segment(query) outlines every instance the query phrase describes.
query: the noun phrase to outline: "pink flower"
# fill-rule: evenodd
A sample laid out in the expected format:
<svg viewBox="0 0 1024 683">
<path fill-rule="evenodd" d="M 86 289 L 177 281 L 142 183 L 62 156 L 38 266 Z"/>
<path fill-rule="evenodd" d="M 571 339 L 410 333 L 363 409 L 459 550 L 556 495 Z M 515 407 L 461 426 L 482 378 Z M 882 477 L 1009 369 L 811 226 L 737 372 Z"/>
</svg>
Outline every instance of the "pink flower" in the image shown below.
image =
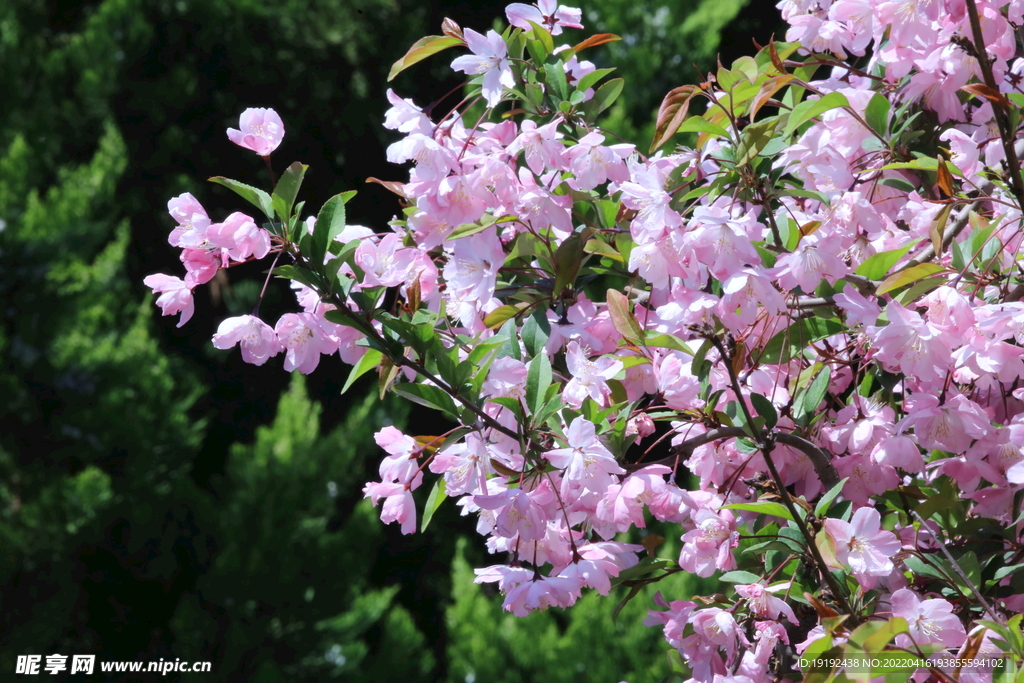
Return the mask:
<svg viewBox="0 0 1024 683">
<path fill-rule="evenodd" d="M 784 616 L 793 624 L 798 623 L 792 608 L 783 600 L 771 594 L 788 589 L 791 584 L 787 582 L 769 588 L 761 583 L 735 586 L 737 593 L 742 597 L 746 598 L 750 609 L 757 615 L 771 619 L 778 619 L 780 614 Z"/>
<path fill-rule="evenodd" d="M 569 370 L 573 377 L 566 385 L 563 392 L 565 403 L 576 410 L 581 406 L 584 399 L 588 396 L 603 407 L 612 391 L 606 383 L 623 369 L 623 363 L 613 358 L 605 356 L 592 361 L 587 357 L 589 349 L 581 349 L 577 341 L 569 344 L 566 359 Z"/>
<path fill-rule="evenodd" d="M 187 272 L 184 279 L 187 286 L 192 288 L 210 281 L 224 263 L 215 252 L 219 252 L 220 256 L 226 258 L 220 249 L 212 251 L 208 249 L 184 248 L 179 256 Z"/>
<path fill-rule="evenodd" d="M 155 274 L 144 278 L 144 284 L 153 289 L 154 293 L 162 294 L 155 303 L 161 307 L 163 315 L 181 314 L 177 328 L 183 326 L 192 316 L 194 312 L 194 304 L 191 289 L 179 278 L 163 274 Z"/>
<path fill-rule="evenodd" d="M 529 22 L 532 22 L 547 29 L 553 37 L 562 33 L 562 27 L 581 28 L 581 10 L 577 8 L 559 6 L 556 0 L 539 0 L 535 5 L 528 5 L 520 3 L 512 3 L 506 9 L 506 15 L 511 25 L 528 31 L 532 29 Z"/>
<path fill-rule="evenodd" d="M 587 489 L 603 494 L 612 481 L 611 474 L 624 474 L 625 470 L 617 463 L 612 455 L 598 439 L 595 425 L 581 416 L 574 419 L 566 433 L 568 447 L 545 452 L 544 457 L 556 467 L 564 470 L 563 492 L 568 482 L 577 482 Z"/>
<path fill-rule="evenodd" d="M 177 221 L 178 225 L 170 234 L 168 240 L 171 245 L 183 248 L 203 248 L 206 241 L 206 230 L 210 224 L 210 220 L 205 210 L 194 196 L 189 193 L 185 193 L 168 201 L 168 210 L 171 216 Z"/>
<path fill-rule="evenodd" d="M 499 565 L 481 569 L 474 569 L 477 576 L 475 583 L 498 582 L 500 590 L 506 594 L 503 607 L 517 616 L 521 617 L 538 610 L 544 610 L 551 606 L 567 607 L 575 603 L 580 594 L 582 585 L 579 579 L 559 576 L 552 577 L 536 575 L 533 571 L 525 568 Z"/>
<path fill-rule="evenodd" d="M 952 612 L 954 607 L 945 599 L 933 599 L 921 600 L 913 591 L 906 589 L 899 589 L 892 594 L 891 599 L 892 613 L 894 617 L 902 617 L 908 621 L 910 636 L 901 634 L 897 639 L 897 645 L 901 647 L 910 647 L 914 644 L 940 643 L 948 647 L 958 647 L 963 644 L 966 638 L 966 632 L 962 623 Z"/>
<path fill-rule="evenodd" d="M 381 513 L 381 519 L 384 523 L 399 522 L 401 526 L 401 532 L 406 535 L 416 532 L 416 510 L 414 500 L 411 492 L 406 486 L 396 483 L 370 483 L 363 488 L 364 496 L 371 499 L 371 503 L 375 506 L 381 497 L 386 497 Z"/>
<path fill-rule="evenodd" d="M 634 149 L 634 145 L 628 144 L 603 145 L 604 136 L 596 132 L 591 132 L 581 138 L 577 144 L 569 149 L 565 154 L 569 161 L 571 170 L 577 179 L 569 184 L 583 191 L 588 191 L 607 181 L 622 182 L 629 180 L 629 172 L 624 161 Z"/>
<path fill-rule="evenodd" d="M 284 134 L 284 125 L 279 115 L 273 109 L 255 108 L 249 108 L 244 111 L 240 118 L 240 130 L 228 129 L 227 133 L 230 140 L 240 146 L 251 150 L 264 157 L 269 156 L 280 144 Z"/>
<path fill-rule="evenodd" d="M 228 349 L 240 343 L 242 358 L 246 362 L 262 366 L 272 356 L 282 352 L 282 347 L 273 329 L 267 324 L 253 315 L 244 315 L 225 319 L 220 325 L 217 332 L 213 337 L 213 345 L 219 349 Z"/>
<path fill-rule="evenodd" d="M 289 372 L 297 369 L 304 374 L 308 374 L 315 370 L 319 362 L 321 354 L 331 354 L 338 349 L 339 340 L 328 332 L 323 325 L 323 319 L 311 313 L 298 313 L 300 314 L 289 313 L 282 316 L 275 327 L 275 332 L 286 353 L 284 369 Z"/>
<path fill-rule="evenodd" d="M 253 218 L 240 212 L 234 212 L 222 223 L 211 225 L 207 230 L 206 235 L 212 245 L 227 250 L 228 255 L 235 261 L 243 261 L 254 255 L 258 259 L 265 257 L 271 248 L 269 232 L 258 227 Z"/>
<path fill-rule="evenodd" d="M 514 87 L 515 81 L 507 58 L 507 47 L 499 34 L 493 30 L 489 30 L 486 37 L 467 27 L 463 32 L 468 47 L 474 54 L 459 57 L 452 61 L 451 68 L 469 75 L 483 75 L 482 94 L 491 108 L 500 102 L 504 89 Z"/>
<path fill-rule="evenodd" d="M 716 513 L 706 508 L 700 508 L 693 517 L 698 527 L 682 535 L 684 545 L 679 558 L 679 565 L 685 570 L 701 577 L 711 576 L 716 569 L 730 570 L 735 568 L 735 559 L 732 554 L 732 548 L 737 546 L 739 538 L 734 517 L 728 509 Z"/>
<path fill-rule="evenodd" d="M 849 566 L 854 574 L 866 588 L 874 587 L 876 581 L 875 577 L 882 577 L 890 575 L 895 567 L 891 559 L 902 547 L 900 542 L 892 532 L 880 530 L 880 514 L 873 507 L 862 507 L 855 512 L 850 523 L 837 519 L 829 518 L 824 521 L 824 530 L 834 540 L 836 549 L 836 558 L 844 564 Z"/>
<path fill-rule="evenodd" d="M 507 153 L 513 156 L 517 155 L 520 151 L 524 152 L 525 159 L 528 166 L 535 174 L 540 175 L 546 170 L 557 170 L 563 167 L 562 155 L 565 150 L 565 146 L 560 140 L 563 134 L 558 131 L 559 120 L 554 121 L 541 127 L 531 120 L 524 120 L 521 125 L 521 133 L 507 148 Z"/>
</svg>

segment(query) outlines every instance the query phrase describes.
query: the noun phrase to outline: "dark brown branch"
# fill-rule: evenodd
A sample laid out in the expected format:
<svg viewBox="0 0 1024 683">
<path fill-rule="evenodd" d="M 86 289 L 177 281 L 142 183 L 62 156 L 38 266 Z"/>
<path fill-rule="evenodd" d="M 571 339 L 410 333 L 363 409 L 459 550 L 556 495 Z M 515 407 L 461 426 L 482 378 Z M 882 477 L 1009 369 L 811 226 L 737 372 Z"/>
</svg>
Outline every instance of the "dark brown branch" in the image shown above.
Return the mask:
<svg viewBox="0 0 1024 683">
<path fill-rule="evenodd" d="M 993 102 L 992 109 L 1000 132 L 1000 136 L 1005 155 L 1010 186 L 1020 208 L 1024 209 L 1024 183 L 1021 176 L 1021 167 L 1015 145 L 1015 133 L 1011 128 L 1008 115 L 1001 102 Z M 1000 91 L 992 70 L 992 61 L 988 57 L 977 6 L 975 0 L 967 0 L 966 4 L 971 26 L 974 46 L 985 84 L 996 93 Z"/>
</svg>

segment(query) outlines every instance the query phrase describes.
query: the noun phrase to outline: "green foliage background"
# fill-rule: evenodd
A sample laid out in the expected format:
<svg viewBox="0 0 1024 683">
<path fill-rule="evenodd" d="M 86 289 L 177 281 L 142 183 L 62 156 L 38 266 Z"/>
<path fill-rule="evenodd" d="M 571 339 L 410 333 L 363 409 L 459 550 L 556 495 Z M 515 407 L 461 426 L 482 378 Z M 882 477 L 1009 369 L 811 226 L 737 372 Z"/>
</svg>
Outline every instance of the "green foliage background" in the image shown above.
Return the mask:
<svg viewBox="0 0 1024 683">
<path fill-rule="evenodd" d="M 8 0 L 0 6 L 0 281 L 0 672 L 13 672 L 17 654 L 97 654 L 100 658 L 213 660 L 212 680 L 279 681 L 657 681 L 666 671 L 660 634 L 641 625 L 651 594 L 640 595 L 612 623 L 613 600 L 587 595 L 574 610 L 516 619 L 500 611 L 500 598 L 471 582 L 471 567 L 493 563 L 453 505 L 441 510 L 427 535 L 404 538 L 361 499 L 360 486 L 374 476 L 380 457 L 371 433 L 391 421 L 418 433 L 434 433 L 431 419 L 391 402 L 338 393 L 347 373 L 335 357 L 309 378 L 289 377 L 274 363 L 256 369 L 208 344 L 217 321 L 253 307 L 261 268 L 239 269 L 198 292 L 196 317 L 180 331 L 156 309 L 141 281 L 146 274 L 181 270 L 167 236 L 166 199 L 190 190 L 217 216 L 236 208 L 229 194 L 202 181 L 214 173 L 265 185 L 265 173 L 254 157 L 228 143 L 223 132 L 247 106 L 274 106 L 290 130 L 277 160 L 312 163 L 305 199 L 314 207 L 341 189 L 362 189 L 349 211 L 363 223 L 382 226 L 397 209 L 386 190 L 362 184 L 366 177 L 399 178 L 404 171 L 386 165 L 382 148 L 393 139 L 381 126 L 386 70 L 417 37 L 436 30 L 444 16 L 481 30 L 503 14 L 504 3 L 415 3 L 410 0 L 92 0 L 88 2 Z M 709 70 L 716 50 L 746 52 L 750 34 L 765 42 L 778 21 L 769 8 L 743 10 L 746 0 L 666 0 L 653 4 L 600 0 L 583 6 L 588 31 L 620 33 L 626 39 L 586 55 L 600 66 L 617 66 L 630 85 L 608 124 L 622 135 L 647 142 L 658 101 L 669 88 L 698 78 L 690 63 Z M 457 85 L 441 57 L 401 75 L 392 86 L 404 96 L 428 103 Z M 292 304 L 287 288 L 271 288 L 261 310 L 271 320 Z M 683 597 L 693 589 L 682 577 L 659 586 L 671 597 Z"/>
</svg>

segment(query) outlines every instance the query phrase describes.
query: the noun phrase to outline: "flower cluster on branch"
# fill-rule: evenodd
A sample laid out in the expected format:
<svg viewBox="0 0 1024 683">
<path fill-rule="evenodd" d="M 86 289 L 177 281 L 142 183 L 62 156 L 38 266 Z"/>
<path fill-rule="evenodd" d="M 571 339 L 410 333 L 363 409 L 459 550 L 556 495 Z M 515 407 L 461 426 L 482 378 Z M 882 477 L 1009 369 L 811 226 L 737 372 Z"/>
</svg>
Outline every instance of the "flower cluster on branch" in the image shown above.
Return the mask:
<svg viewBox="0 0 1024 683">
<path fill-rule="evenodd" d="M 770 681 L 799 669 L 816 680 L 915 674 L 943 681 L 1011 680 L 1024 659 L 1024 545 L 1024 302 L 1021 152 L 1023 3 L 1018 0 L 784 0 L 779 5 L 790 26 L 786 38 L 665 96 L 647 153 L 601 129 L 600 116 L 621 94 L 625 83 L 580 57 L 589 48 L 618 38 L 606 34 L 559 46 L 553 38 L 582 27 L 581 11 L 546 1 L 508 6 L 506 31 L 481 33 L 446 20 L 441 35 L 423 38 L 394 66 L 391 76 L 449 48 L 469 49 L 450 64 L 468 77 L 468 96 L 446 112 L 423 108 L 391 91 L 384 125 L 404 136 L 388 149 L 389 161 L 412 165 L 406 181 L 377 181 L 399 196 L 401 214 L 377 230 L 346 223 L 344 192 L 307 219 L 296 201 L 306 166 L 292 163 L 269 192 L 217 177 L 263 214 L 259 220 L 236 211 L 219 224 L 187 193 L 168 203 L 187 275 L 147 277 L 165 314 L 193 315 L 191 292 L 225 266 L 273 256 L 272 274 L 292 280 L 300 309 L 270 326 L 255 313 L 223 321 L 213 342 L 258 365 L 283 352 L 286 369 L 307 373 L 336 351 L 352 367 L 348 384 L 374 370 L 381 388 L 438 411 L 451 427 L 435 435 L 377 434 L 387 456 L 364 494 L 407 534 L 425 526 L 447 496 L 474 516 L 496 564 L 477 570 L 477 581 L 497 584 L 513 614 L 572 605 L 587 587 L 605 595 L 617 584 L 635 589 L 681 571 L 725 582 L 716 595 L 660 603 L 650 617 L 676 651 L 674 676 L 707 683 Z M 247 110 L 230 139 L 268 159 L 284 133 L 274 110 Z M 653 519 L 680 526 L 681 553 L 670 560 L 621 538 Z M 433 488 L 421 511 L 412 492 L 426 483 Z M 949 648 L 973 664 L 945 666 Z M 847 664 L 867 656 L 865 671 Z"/>
</svg>

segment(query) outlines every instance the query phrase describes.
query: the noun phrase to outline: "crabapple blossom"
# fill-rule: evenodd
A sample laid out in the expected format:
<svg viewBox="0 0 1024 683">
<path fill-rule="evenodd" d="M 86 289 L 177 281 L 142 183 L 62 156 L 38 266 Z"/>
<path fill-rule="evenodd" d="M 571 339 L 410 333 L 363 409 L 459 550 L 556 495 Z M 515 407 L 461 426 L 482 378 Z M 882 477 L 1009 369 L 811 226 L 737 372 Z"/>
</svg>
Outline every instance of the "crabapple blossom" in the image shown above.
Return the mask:
<svg viewBox="0 0 1024 683">
<path fill-rule="evenodd" d="M 183 248 L 203 248 L 206 242 L 206 231 L 211 222 L 205 210 L 194 196 L 189 193 L 184 193 L 168 201 L 168 211 L 178 224 L 170 234 L 168 240 L 171 245 Z"/>
<path fill-rule="evenodd" d="M 297 370 L 304 374 L 309 374 L 318 366 L 321 354 L 329 355 L 335 352 L 339 345 L 339 340 L 324 327 L 325 321 L 313 314 L 304 312 L 296 314 L 288 313 L 281 317 L 275 327 L 275 332 L 286 354 L 284 365 L 286 371 Z"/>
<path fill-rule="evenodd" d="M 912 591 L 904 588 L 894 592 L 890 599 L 893 616 L 901 617 L 907 620 L 909 628 L 909 634 L 897 636 L 897 644 L 903 647 L 910 647 L 914 644 L 940 643 L 948 647 L 960 647 L 966 638 L 966 632 L 961 622 L 953 613 L 953 606 L 946 600 L 939 598 L 922 600 Z"/>
<path fill-rule="evenodd" d="M 262 365 L 271 357 L 281 352 L 283 348 L 276 334 L 272 328 L 260 319 L 252 315 L 244 315 L 225 319 L 219 326 L 217 332 L 213 337 L 213 345 L 219 349 L 228 349 L 240 344 L 243 361 L 257 365 Z"/>
<path fill-rule="evenodd" d="M 556 0 L 539 0 L 535 5 L 528 5 L 520 3 L 513 3 L 507 6 L 506 15 L 510 24 L 528 31 L 532 28 L 530 22 L 545 27 L 553 36 L 562 34 L 563 27 L 574 28 L 583 28 L 581 22 L 581 9 L 562 6 Z"/>
<path fill-rule="evenodd" d="M 162 274 L 148 275 L 144 280 L 144 284 L 155 292 L 160 294 L 156 302 L 161 308 L 164 316 L 181 313 L 177 327 L 181 327 L 190 320 L 194 312 L 194 303 L 191 289 L 184 281 L 179 278 Z"/>
<path fill-rule="evenodd" d="M 681 571 L 704 577 L 731 571 L 714 595 L 669 603 L 659 596 L 646 624 L 660 625 L 697 683 L 766 683 L 792 672 L 791 654 L 819 645 L 849 655 L 884 621 L 901 616 L 910 626 L 896 646 L 995 647 L 978 619 L 1004 624 L 1024 606 L 1017 563 L 1024 464 L 1024 272 L 1020 266 L 1024 188 L 1014 167 L 1024 154 L 1020 136 L 1024 4 L 1005 0 L 781 0 L 790 39 L 668 94 L 658 116 L 654 143 L 646 157 L 631 143 L 614 141 L 595 115 L 622 83 L 602 87 L 585 52 L 597 40 L 556 47 L 546 37 L 581 25 L 581 12 L 547 0 L 508 6 L 509 31 L 445 27 L 446 36 L 463 35 L 470 52 L 450 64 L 471 77 L 469 98 L 441 116 L 389 90 L 384 127 L 396 133 L 386 158 L 412 166 L 384 185 L 403 198 L 388 227 L 365 228 L 285 214 L 277 200 L 266 231 L 240 211 L 217 223 L 189 193 L 168 202 L 185 275 L 147 277 L 165 314 L 192 315 L 192 290 L 238 262 L 273 255 L 272 274 L 292 279 L 299 312 L 283 314 L 274 330 L 253 315 L 222 321 L 214 346 L 242 345 L 243 360 L 260 364 L 284 350 L 284 369 L 310 372 L 334 349 L 357 375 L 376 368 L 381 388 L 442 410 L 449 425 L 441 436 L 413 436 L 385 427 L 376 438 L 386 456 L 364 494 L 407 534 L 416 529 L 416 489 L 434 480 L 433 501 L 451 496 L 504 564 L 476 570 L 477 582 L 498 583 L 506 609 L 520 616 L 552 606 L 570 607 L 586 589 L 609 595 L 616 583 L 653 582 Z M 659 552 L 656 533 L 643 531 L 648 559 L 638 566 L 641 548 L 611 539 L 651 528 L 651 518 L 677 527 L 683 543 L 676 562 Z M 966 563 L 975 554 L 986 578 L 968 593 L 949 571 L 923 572 L 916 559 L 935 556 Z M 278 145 L 248 110 L 233 140 L 264 155 Z M 676 129 L 698 133 L 695 149 L 677 148 Z M 466 113 L 479 94 L 488 106 L 481 116 Z M 763 553 L 740 551 L 740 538 L 767 548 Z M 679 103 L 707 99 L 695 115 Z M 497 110 L 507 92 L 517 103 Z M 533 63 L 539 44 L 547 64 Z"/>
<path fill-rule="evenodd" d="M 584 399 L 588 396 L 600 405 L 605 405 L 611 392 L 606 382 L 623 370 L 623 363 L 607 356 L 594 360 L 588 359 L 589 349 L 585 348 L 581 349 L 578 342 L 573 341 L 568 346 L 566 359 L 572 378 L 566 385 L 563 394 L 566 404 L 579 409 Z"/>
<path fill-rule="evenodd" d="M 854 514 L 850 523 L 830 517 L 824 521 L 824 529 L 834 542 L 836 558 L 842 563 L 850 567 L 855 576 L 868 587 L 873 586 L 878 577 L 888 576 L 895 568 L 891 558 L 900 550 L 901 544 L 892 532 L 881 530 L 879 512 L 871 507 L 861 507 Z"/>
<path fill-rule="evenodd" d="M 240 146 L 251 150 L 264 157 L 269 156 L 280 144 L 284 135 L 284 125 L 280 117 L 275 110 L 266 108 L 249 108 L 244 111 L 240 118 L 240 129 L 228 129 L 227 134 L 230 140 Z"/>
<path fill-rule="evenodd" d="M 469 28 L 463 31 L 468 48 L 474 53 L 456 58 L 451 64 L 451 69 L 471 75 L 483 75 L 482 93 L 489 106 L 494 107 L 500 102 L 504 89 L 514 87 L 515 83 L 507 57 L 507 49 L 505 43 L 495 31 L 489 30 L 486 37 Z"/>
</svg>

